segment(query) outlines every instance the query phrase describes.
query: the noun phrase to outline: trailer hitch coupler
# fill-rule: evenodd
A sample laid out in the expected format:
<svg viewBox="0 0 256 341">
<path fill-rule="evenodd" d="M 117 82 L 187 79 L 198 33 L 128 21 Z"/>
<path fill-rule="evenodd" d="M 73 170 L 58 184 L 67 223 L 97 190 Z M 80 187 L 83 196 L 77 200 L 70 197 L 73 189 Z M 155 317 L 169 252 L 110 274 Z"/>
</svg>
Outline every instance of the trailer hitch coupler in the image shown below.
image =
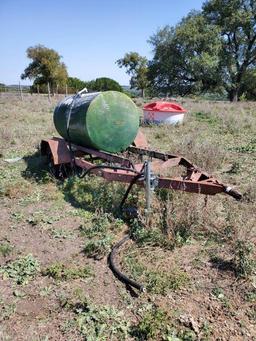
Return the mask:
<svg viewBox="0 0 256 341">
<path fill-rule="evenodd" d="M 226 186 L 224 190 L 225 193 L 231 196 L 237 200 L 241 200 L 242 198 L 242 194 L 241 194 L 235 190 L 231 187 L 230 186 Z"/>
</svg>

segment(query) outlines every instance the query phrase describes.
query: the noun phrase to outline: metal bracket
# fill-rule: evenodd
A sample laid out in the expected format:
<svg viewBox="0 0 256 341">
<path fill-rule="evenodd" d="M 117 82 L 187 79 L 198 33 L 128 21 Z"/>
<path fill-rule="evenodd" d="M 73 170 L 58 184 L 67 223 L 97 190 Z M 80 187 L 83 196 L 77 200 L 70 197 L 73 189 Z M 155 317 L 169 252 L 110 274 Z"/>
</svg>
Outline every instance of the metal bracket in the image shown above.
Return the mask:
<svg viewBox="0 0 256 341">
<path fill-rule="evenodd" d="M 158 177 L 154 175 L 154 174 L 151 170 L 151 163 L 149 160 L 144 162 L 144 179 L 146 191 L 146 214 L 147 216 L 150 214 L 151 206 L 151 199 L 152 193 L 158 185 Z"/>
</svg>

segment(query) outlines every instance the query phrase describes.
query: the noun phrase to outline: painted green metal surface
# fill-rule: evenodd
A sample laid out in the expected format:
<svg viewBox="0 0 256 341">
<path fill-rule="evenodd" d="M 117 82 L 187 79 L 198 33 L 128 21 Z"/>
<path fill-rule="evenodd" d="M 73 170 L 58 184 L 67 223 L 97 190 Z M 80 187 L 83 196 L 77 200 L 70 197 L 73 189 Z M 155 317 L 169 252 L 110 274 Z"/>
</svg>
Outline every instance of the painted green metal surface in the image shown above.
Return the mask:
<svg viewBox="0 0 256 341">
<path fill-rule="evenodd" d="M 126 95 L 122 93 L 114 91 L 105 91 L 107 92 L 92 93 L 84 95 L 80 97 L 69 97 L 59 103 L 54 112 L 54 123 L 57 131 L 63 138 L 79 145 L 93 148 L 110 152 L 117 152 L 125 150 L 134 140 L 137 134 L 139 126 L 139 114 L 138 109 L 132 100 Z"/>
</svg>

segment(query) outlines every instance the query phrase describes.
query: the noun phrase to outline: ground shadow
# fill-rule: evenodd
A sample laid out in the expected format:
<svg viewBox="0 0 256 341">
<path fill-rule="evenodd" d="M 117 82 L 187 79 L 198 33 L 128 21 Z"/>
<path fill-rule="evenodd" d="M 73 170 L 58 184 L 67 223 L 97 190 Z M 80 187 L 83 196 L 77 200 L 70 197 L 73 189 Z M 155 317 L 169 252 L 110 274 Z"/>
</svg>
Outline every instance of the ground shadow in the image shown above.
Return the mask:
<svg viewBox="0 0 256 341">
<path fill-rule="evenodd" d="M 210 260 L 212 267 L 213 267 L 219 270 L 224 272 L 227 271 L 235 272 L 236 268 L 233 260 L 226 260 L 220 257 L 214 256 L 216 257 L 212 257 Z"/>
<path fill-rule="evenodd" d="M 115 216 L 120 216 L 119 206 L 121 202 L 127 187 L 125 184 L 109 182 L 99 177 L 93 176 L 88 176 L 81 178 L 75 175 L 76 173 L 75 168 L 69 177 L 65 179 L 59 179 L 55 178 L 50 170 L 49 163 L 46 156 L 41 155 L 40 151 L 38 151 L 23 158 L 26 164 L 26 169 L 21 174 L 26 180 L 33 180 L 41 184 L 50 182 L 54 182 L 57 186 L 56 190 L 60 190 L 63 194 L 64 200 L 71 204 L 73 207 L 93 212 L 101 210 L 107 213 L 111 213 Z"/>
<path fill-rule="evenodd" d="M 91 176 L 87 176 L 82 179 L 76 176 L 72 176 L 63 182 L 59 184 L 59 187 L 62 191 L 64 195 L 64 199 L 72 205 L 72 207 L 85 209 L 85 210 L 94 212 L 98 210 L 108 213 L 112 214 L 116 217 L 120 217 L 120 211 L 119 207 L 126 190 L 126 185 L 119 183 L 109 182 L 99 177 L 93 175 Z"/>
<path fill-rule="evenodd" d="M 35 153 L 22 157 L 25 162 L 27 167 L 26 168 L 21 174 L 25 179 L 32 179 L 40 183 L 48 182 L 50 178 L 50 176 L 47 163 L 47 157 L 41 155 L 40 151 L 36 151 Z"/>
</svg>

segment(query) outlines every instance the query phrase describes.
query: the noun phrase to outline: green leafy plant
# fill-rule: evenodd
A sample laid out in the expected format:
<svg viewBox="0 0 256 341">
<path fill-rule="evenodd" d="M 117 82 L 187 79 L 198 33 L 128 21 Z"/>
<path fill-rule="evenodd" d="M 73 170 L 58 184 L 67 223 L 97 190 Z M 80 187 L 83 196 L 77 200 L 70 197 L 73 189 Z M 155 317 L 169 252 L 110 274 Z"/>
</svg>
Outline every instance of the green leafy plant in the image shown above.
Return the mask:
<svg viewBox="0 0 256 341">
<path fill-rule="evenodd" d="M 147 245 L 154 246 L 158 246 L 167 249 L 173 249 L 174 245 L 172 241 L 168 240 L 167 236 L 162 233 L 159 229 L 149 229 L 139 226 L 135 221 L 132 227 L 132 236 L 136 242 L 139 246 L 143 246 Z"/>
<path fill-rule="evenodd" d="M 113 241 L 113 237 L 109 235 L 108 234 L 105 238 L 92 240 L 86 242 L 84 249 L 84 253 L 89 257 L 97 259 L 101 259 L 107 254 L 110 252 L 112 243 Z"/>
<path fill-rule="evenodd" d="M 16 222 L 20 222 L 24 220 L 24 214 L 21 212 L 13 212 L 11 215 L 11 219 L 15 220 Z"/>
<path fill-rule="evenodd" d="M 83 267 L 71 266 L 66 266 L 62 263 L 55 263 L 43 270 L 42 273 L 44 276 L 48 276 L 53 278 L 57 280 L 68 280 L 80 278 L 89 278 L 93 276 L 92 270 L 87 266 Z"/>
<path fill-rule="evenodd" d="M 230 306 L 228 299 L 225 294 L 222 288 L 216 287 L 217 288 L 213 288 L 212 293 L 222 304 L 224 307 L 229 308 Z"/>
<path fill-rule="evenodd" d="M 234 150 L 240 153 L 255 153 L 256 151 L 256 139 L 251 139 L 253 140 L 249 141 L 246 145 L 233 148 L 236 149 Z"/>
<path fill-rule="evenodd" d="M 15 313 L 16 309 L 16 304 L 14 303 L 8 303 L 8 304 L 3 301 L 1 297 L 0 299 L 0 322 L 1 322 L 8 319 Z"/>
<path fill-rule="evenodd" d="M 215 125 L 219 122 L 218 121 L 217 117 L 211 114 L 203 112 L 198 112 L 194 113 L 194 115 L 197 121 L 204 122 L 210 125 Z"/>
<path fill-rule="evenodd" d="M 136 257 L 126 256 L 124 260 L 125 267 L 127 267 L 130 274 L 131 272 L 132 277 L 137 280 L 143 282 L 146 287 L 147 291 L 151 293 L 165 295 L 171 290 L 175 291 L 180 289 L 188 284 L 190 280 L 188 274 L 181 270 L 177 269 L 173 269 L 170 271 L 154 271 L 147 269 L 145 265 L 140 262 Z"/>
<path fill-rule="evenodd" d="M 104 213 L 97 216 L 95 214 L 91 220 L 87 220 L 84 224 L 80 226 L 80 230 L 81 234 L 89 238 L 91 238 L 97 236 L 101 236 L 105 234 L 111 227 L 109 219 L 109 214 L 105 213 L 104 215 Z"/>
<path fill-rule="evenodd" d="M 9 255 L 12 252 L 13 248 L 9 243 L 1 243 L 0 246 L 0 254 L 5 257 Z"/>
<path fill-rule="evenodd" d="M 53 238 L 60 239 L 72 239 L 73 237 L 73 233 L 70 231 L 60 228 L 61 229 L 54 229 L 51 231 Z"/>
<path fill-rule="evenodd" d="M 34 256 L 30 254 L 26 256 L 25 256 L 13 261 L 8 263 L 0 268 L 0 273 L 2 273 L 4 278 L 9 278 L 13 280 L 18 284 L 24 285 L 28 283 L 31 279 L 33 279 L 38 272 L 39 270 L 39 262 L 33 257 Z"/>
<path fill-rule="evenodd" d="M 148 271 L 146 274 L 146 280 L 147 284 L 146 285 L 148 291 L 152 293 L 165 295 L 167 294 L 169 290 L 174 290 L 172 291 L 178 290 L 187 285 L 189 281 L 189 277 L 188 277 L 187 273 L 184 272 L 179 270 L 173 270 L 170 272 L 166 272 Z"/>
<path fill-rule="evenodd" d="M 166 340 L 167 335 L 168 331 L 169 318 L 167 312 L 155 306 L 145 307 L 147 308 L 139 313 L 143 316 L 142 317 L 137 325 L 133 326 L 131 333 L 133 337 L 137 340 Z"/>
<path fill-rule="evenodd" d="M 246 301 L 251 302 L 256 302 L 256 287 L 255 289 L 246 293 L 245 296 Z"/>
<path fill-rule="evenodd" d="M 33 226 L 35 226 L 41 224 L 46 224 L 50 225 L 57 221 L 59 221 L 61 217 L 60 216 L 55 214 L 54 216 L 50 217 L 49 218 L 48 212 L 42 211 L 35 211 L 37 212 L 33 212 L 27 219 L 27 222 Z"/>
<path fill-rule="evenodd" d="M 117 208 L 123 196 L 124 190 L 124 186 L 121 184 L 111 182 L 107 183 L 105 180 L 91 176 L 89 181 L 85 181 L 76 177 L 71 177 L 66 180 L 61 187 L 63 191 L 66 198 L 75 202 L 77 207 L 81 208 L 95 212 L 96 209 L 99 213 L 106 212 L 113 212 L 113 210 L 117 210 Z"/>
<path fill-rule="evenodd" d="M 249 242 L 245 241 L 238 240 L 236 243 L 235 248 L 235 257 L 234 261 L 236 266 L 236 273 L 237 277 L 245 277 L 245 278 L 253 274 L 256 270 L 256 262 L 253 258 L 253 250 L 254 252 L 253 244 Z"/>
<path fill-rule="evenodd" d="M 125 340 L 128 336 L 129 328 L 129 324 L 122 311 L 119 311 L 115 308 L 111 306 L 95 306 L 86 302 L 79 305 L 75 308 L 75 312 L 77 315 L 76 319 L 76 323 L 80 332 L 85 338 L 88 341 L 94 341 L 121 340 Z"/>
</svg>

